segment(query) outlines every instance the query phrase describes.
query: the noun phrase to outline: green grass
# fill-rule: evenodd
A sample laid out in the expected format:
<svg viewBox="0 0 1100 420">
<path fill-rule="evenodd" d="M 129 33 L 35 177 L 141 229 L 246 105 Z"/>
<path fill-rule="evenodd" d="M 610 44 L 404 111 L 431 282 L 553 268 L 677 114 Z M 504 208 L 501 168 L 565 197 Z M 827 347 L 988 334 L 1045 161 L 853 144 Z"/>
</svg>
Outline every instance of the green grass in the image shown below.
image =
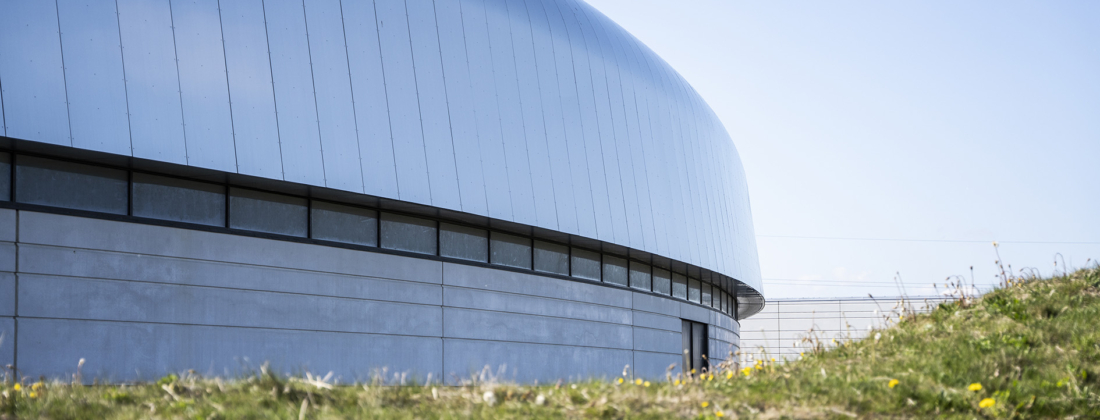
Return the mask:
<svg viewBox="0 0 1100 420">
<path fill-rule="evenodd" d="M 763 363 L 739 371 L 728 365 L 713 375 L 638 385 L 627 379 L 533 386 L 483 382 L 456 387 L 437 386 L 329 385 L 311 378 L 285 378 L 265 373 L 234 380 L 170 375 L 157 383 L 125 386 L 83 386 L 60 383 L 35 384 L 24 380 L 17 392 L 12 381 L 3 384 L 0 405 L 1 418 L 175 418 L 186 419 L 249 418 L 319 419 L 354 418 L 584 417 L 629 418 L 790 418 L 930 418 L 1100 418 L 1100 270 L 1090 269 L 1051 279 L 1016 279 L 972 302 L 943 304 L 926 314 L 907 316 L 892 327 L 877 332 L 881 335 L 810 353 L 801 360 L 781 364 Z M 992 406 L 980 407 L 981 400 L 991 399 Z M 980 390 L 969 389 L 974 382 L 982 385 Z"/>
</svg>

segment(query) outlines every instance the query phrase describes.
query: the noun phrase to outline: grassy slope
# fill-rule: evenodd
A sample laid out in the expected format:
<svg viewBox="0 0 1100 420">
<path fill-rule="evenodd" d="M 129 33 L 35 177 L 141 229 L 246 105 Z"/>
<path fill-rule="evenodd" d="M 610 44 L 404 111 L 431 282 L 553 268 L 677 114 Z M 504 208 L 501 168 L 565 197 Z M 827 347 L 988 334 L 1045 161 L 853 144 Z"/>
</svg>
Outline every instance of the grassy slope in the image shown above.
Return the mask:
<svg viewBox="0 0 1100 420">
<path fill-rule="evenodd" d="M 187 377 L 162 379 L 161 383 L 124 387 L 22 384 L 18 392 L 10 381 L 1 387 L 0 418 L 16 414 L 21 418 L 303 418 L 611 417 L 778 418 L 914 417 L 1059 417 L 1100 418 L 1100 270 L 1082 270 L 1065 278 L 1024 281 L 991 292 L 972 305 L 944 304 L 929 314 L 906 318 L 894 327 L 880 331 L 881 338 L 858 341 L 787 364 L 750 367 L 747 372 L 727 370 L 692 380 L 637 385 L 629 381 L 599 381 L 538 387 L 483 383 L 460 387 L 408 386 L 338 386 L 332 389 L 300 379 L 286 379 L 265 375 L 233 381 Z M 979 407 L 980 400 L 993 399 L 991 407 Z M 968 390 L 971 383 L 981 383 L 981 391 Z"/>
</svg>

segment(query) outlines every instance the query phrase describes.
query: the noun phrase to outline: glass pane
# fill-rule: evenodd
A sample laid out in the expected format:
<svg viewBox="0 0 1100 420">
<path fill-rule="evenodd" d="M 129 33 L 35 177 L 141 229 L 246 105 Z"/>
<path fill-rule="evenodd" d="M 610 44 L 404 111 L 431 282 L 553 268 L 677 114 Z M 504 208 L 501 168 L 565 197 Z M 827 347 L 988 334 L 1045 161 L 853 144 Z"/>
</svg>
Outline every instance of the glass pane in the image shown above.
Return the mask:
<svg viewBox="0 0 1100 420">
<path fill-rule="evenodd" d="M 567 246 L 553 243 L 539 241 L 535 241 L 534 254 L 534 270 L 539 271 L 569 276 L 569 250 Z"/>
<path fill-rule="evenodd" d="M 133 173 L 133 205 L 132 212 L 134 216 L 214 226 L 225 226 L 225 186 L 141 173 Z"/>
<path fill-rule="evenodd" d="M 630 261 L 630 287 L 650 291 L 652 286 L 650 269 L 649 265 L 633 261 Z"/>
<path fill-rule="evenodd" d="M 481 262 L 488 262 L 488 234 L 486 230 L 456 225 L 440 223 L 440 252 L 441 256 Z"/>
<path fill-rule="evenodd" d="M 497 232 L 492 232 L 490 245 L 491 255 L 491 263 L 494 264 L 527 269 L 532 269 L 532 254 L 531 239 Z"/>
<path fill-rule="evenodd" d="M 381 247 L 384 248 L 426 254 L 436 254 L 437 237 L 435 221 L 388 213 L 381 213 Z"/>
<path fill-rule="evenodd" d="M 9 153 L 0 153 L 0 200 L 7 201 L 11 200 L 10 196 L 11 188 L 11 157 Z"/>
<path fill-rule="evenodd" d="M 672 291 L 670 272 L 664 269 L 654 267 L 652 280 L 653 284 L 653 292 L 661 294 L 670 295 Z"/>
<path fill-rule="evenodd" d="M 303 198 L 239 188 L 230 187 L 230 227 L 240 229 L 293 236 L 306 237 L 308 229 L 307 223 L 308 213 L 307 200 Z"/>
<path fill-rule="evenodd" d="M 706 306 L 713 306 L 712 301 L 712 296 L 711 285 L 707 284 L 702 284 L 701 289 L 701 293 L 702 299 L 701 303 Z"/>
<path fill-rule="evenodd" d="M 672 273 L 672 296 L 683 299 L 687 299 L 687 281 L 686 277 L 682 274 L 676 273 Z"/>
<path fill-rule="evenodd" d="M 96 166 L 73 163 L 21 155 L 17 158 L 16 181 L 16 201 L 24 203 L 126 215 L 128 208 L 128 180 L 126 171 Z"/>
<path fill-rule="evenodd" d="M 700 295 L 700 284 L 699 280 L 695 279 L 689 279 L 688 284 L 688 300 L 693 302 L 700 303 L 701 300 Z"/>
<path fill-rule="evenodd" d="M 603 282 L 627 286 L 628 282 L 627 262 L 625 259 L 608 255 L 603 255 Z"/>
<path fill-rule="evenodd" d="M 377 246 L 378 236 L 378 220 L 377 211 L 321 201 L 313 201 L 311 219 L 311 234 L 314 239 L 324 240 L 369 246 Z"/>
<path fill-rule="evenodd" d="M 600 267 L 600 257 L 599 253 L 579 248 L 572 248 L 571 259 L 571 276 L 586 279 L 599 281 L 601 272 Z"/>
</svg>

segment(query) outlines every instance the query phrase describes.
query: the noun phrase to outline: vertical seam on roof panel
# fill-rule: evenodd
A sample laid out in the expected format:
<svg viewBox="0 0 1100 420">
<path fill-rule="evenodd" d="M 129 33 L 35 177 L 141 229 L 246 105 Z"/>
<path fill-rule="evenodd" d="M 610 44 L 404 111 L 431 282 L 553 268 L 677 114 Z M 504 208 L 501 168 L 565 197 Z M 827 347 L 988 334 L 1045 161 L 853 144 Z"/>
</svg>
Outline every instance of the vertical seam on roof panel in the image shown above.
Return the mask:
<svg viewBox="0 0 1100 420">
<path fill-rule="evenodd" d="M 617 167 L 620 197 L 620 201 L 623 211 L 623 216 L 625 220 L 625 241 L 615 235 L 616 242 L 630 245 L 630 220 L 627 208 L 622 178 L 622 162 L 620 161 L 618 139 L 616 135 L 615 119 L 611 97 L 607 63 L 608 59 L 601 45 L 598 32 L 595 28 L 596 24 L 582 6 L 577 9 L 587 22 L 594 39 L 599 57 L 603 68 L 605 92 L 608 99 L 607 104 L 609 113 L 611 138 L 613 155 Z M 608 171 L 604 166 L 605 184 L 610 183 Z M 599 124 L 599 112 L 596 111 L 597 124 Z M 595 90 L 593 90 L 593 98 L 595 103 L 596 97 Z M 594 84 L 596 79 L 594 75 L 591 75 Z M 601 133 L 601 152 L 603 140 Z M 613 223 L 611 231 L 615 232 Z M 590 60 L 590 74 L 592 65 Z"/>
<path fill-rule="evenodd" d="M 128 92 L 128 81 L 126 76 L 124 52 L 121 37 L 121 30 L 120 15 L 118 11 L 118 7 L 117 0 L 115 0 L 116 12 L 116 21 L 118 41 L 120 50 L 120 56 L 122 67 L 124 86 L 124 93 L 126 100 L 126 110 L 127 122 L 130 145 L 130 150 L 129 155 L 133 157 L 133 148 L 132 129 L 130 119 L 129 101 Z"/>
<path fill-rule="evenodd" d="M 524 4 L 528 22 L 528 27 L 531 39 L 533 66 L 536 74 L 534 74 L 539 98 L 539 102 L 542 106 L 546 105 L 542 90 L 540 75 L 538 68 L 539 64 L 538 62 L 533 28 L 534 24 L 531 18 L 530 5 Z M 560 232 L 561 226 L 557 210 L 557 200 L 556 183 L 554 180 L 554 174 L 553 167 L 551 164 L 548 169 L 550 178 L 552 199 L 554 204 L 555 226 Z M 547 126 L 545 112 L 540 106 L 540 114 L 543 124 L 543 132 L 542 138 L 547 151 L 546 157 L 549 164 L 550 158 L 550 153 L 549 140 L 547 134 Z"/>
<path fill-rule="evenodd" d="M 592 98 L 593 109 L 593 113 L 592 117 L 596 122 L 595 132 L 596 136 L 594 146 L 600 151 L 600 171 L 602 175 L 600 182 L 604 183 L 604 192 L 607 196 L 608 208 L 609 213 L 611 212 L 610 206 L 611 206 L 609 193 L 607 169 L 603 162 L 604 158 L 602 133 L 600 131 L 600 121 L 598 107 L 596 101 L 594 85 L 596 80 L 593 74 L 593 64 L 591 58 L 591 50 L 585 37 L 584 30 L 576 10 L 570 10 L 576 20 L 580 34 L 580 40 L 584 46 L 585 54 L 588 55 L 588 68 L 589 84 L 592 89 L 586 93 Z M 616 237 L 613 220 L 611 220 L 606 228 L 611 230 L 611 240 L 607 242 L 615 242 Z M 597 229 L 597 238 L 599 238 L 599 220 L 598 216 L 596 221 Z M 595 210 L 597 204 L 593 199 L 593 206 Z M 612 214 L 608 214 L 610 218 L 614 219 Z M 583 115 L 582 117 L 582 126 L 583 124 Z"/>
<path fill-rule="evenodd" d="M 273 71 L 273 64 L 271 58 L 271 52 L 267 21 L 266 16 L 266 6 L 262 0 L 261 2 L 261 6 L 264 18 L 265 41 L 267 48 L 266 48 L 269 59 L 269 70 L 271 78 L 273 107 L 275 111 L 276 129 L 277 141 L 279 145 L 280 157 L 280 171 L 282 175 L 282 179 L 286 181 L 285 168 L 285 164 L 283 160 L 283 156 L 281 140 L 281 133 L 278 129 L 279 125 L 277 98 L 275 94 L 275 89 Z"/>
<path fill-rule="evenodd" d="M 409 43 L 409 56 L 413 71 L 412 77 L 413 81 L 415 95 L 417 100 L 419 125 L 421 129 L 421 145 L 424 151 L 423 155 L 426 171 L 429 196 L 429 200 L 434 204 L 432 196 L 432 181 L 431 173 L 433 168 L 428 159 L 428 149 L 424 126 L 424 117 L 419 94 L 419 82 L 417 76 L 416 68 L 415 49 L 413 45 L 408 9 L 406 0 L 402 0 L 405 9 L 406 23 L 406 31 L 408 35 Z"/>
<path fill-rule="evenodd" d="M 653 203 L 652 194 L 653 190 L 648 173 L 648 164 L 649 160 L 646 153 L 645 140 L 642 134 L 643 130 L 641 126 L 642 122 L 641 113 L 638 98 L 638 86 L 634 82 L 637 78 L 633 78 L 631 82 L 635 106 L 636 117 L 639 122 L 638 128 L 639 132 L 640 150 L 643 161 L 642 162 L 643 175 L 646 183 L 647 197 L 648 204 L 647 209 L 650 214 L 650 229 L 654 239 L 653 249 L 655 253 L 660 248 L 656 246 L 658 242 L 656 230 L 656 219 L 653 213 Z M 629 38 L 626 43 L 629 47 L 631 55 L 635 63 L 641 63 L 636 44 Z M 648 111 L 646 124 L 651 126 L 651 122 L 648 121 Z M 646 104 L 648 110 L 648 97 L 645 97 Z M 649 136 L 652 138 L 652 129 Z"/>
<path fill-rule="evenodd" d="M 527 124 L 523 106 L 523 95 L 519 83 L 519 71 L 516 59 L 515 39 L 512 32 L 512 21 L 509 6 L 507 1 L 505 1 L 505 15 L 507 19 L 509 32 L 508 36 L 512 49 L 511 53 L 512 59 L 512 65 L 515 75 L 516 92 L 519 103 L 519 109 L 520 119 L 523 136 L 523 143 L 527 160 L 528 179 L 532 193 L 531 198 L 531 202 L 534 207 L 538 206 L 535 196 L 534 175 L 532 170 L 533 166 L 531 162 L 530 148 L 528 147 L 528 143 L 526 127 Z M 538 226 L 538 212 L 536 209 L 532 216 L 534 220 L 534 224 Z M 517 217 L 513 213 L 513 220 Z"/>
<path fill-rule="evenodd" d="M 313 92 L 315 109 L 315 123 L 317 127 L 318 137 L 318 141 L 322 166 L 322 170 L 323 182 L 326 187 L 328 186 L 327 179 L 327 172 L 324 161 L 323 142 L 320 124 L 319 109 L 317 97 L 317 93 L 311 48 L 309 41 L 309 33 L 307 11 L 306 12 L 305 0 L 302 0 L 303 22 L 306 34 L 306 38 L 307 56 L 309 60 L 309 64 L 311 75 L 311 84 Z"/>
<path fill-rule="evenodd" d="M 571 39 L 568 29 L 568 23 L 565 22 L 565 15 L 561 8 L 559 2 L 555 1 L 555 7 L 558 9 L 559 15 L 562 19 L 563 28 L 565 28 L 566 38 L 570 45 L 569 52 L 571 61 L 569 66 L 572 70 L 574 82 L 574 91 L 577 92 L 578 110 L 578 115 L 582 112 L 580 109 L 580 91 L 577 82 L 576 60 L 573 56 L 573 51 Z M 596 213 L 596 202 L 592 187 L 591 172 L 587 159 L 587 153 L 585 153 L 586 157 L 585 162 L 585 169 L 589 174 L 588 187 L 590 195 L 589 200 L 593 213 L 593 226 L 594 232 L 592 232 L 595 238 L 599 238 L 599 218 Z M 583 130 L 583 116 L 580 116 L 578 123 L 582 127 L 581 138 L 581 142 L 587 146 Z"/>
<path fill-rule="evenodd" d="M 345 57 L 348 70 L 349 92 L 351 96 L 353 118 L 353 127 L 355 127 L 357 152 L 359 159 L 360 178 L 361 184 L 361 190 L 366 194 L 365 181 L 365 176 L 362 167 L 362 158 L 361 147 L 359 137 L 358 121 L 356 107 L 354 97 L 354 83 L 350 68 L 350 56 L 347 45 L 346 26 L 343 11 L 342 0 L 338 0 L 338 5 L 340 9 L 341 31 L 344 38 L 343 42 L 345 49 Z"/>
<path fill-rule="evenodd" d="M 485 181 L 485 165 L 482 159 L 483 155 L 480 147 L 481 141 L 480 129 L 477 121 L 476 108 L 474 111 L 474 131 L 478 146 L 478 152 L 479 168 L 482 173 L 482 187 L 486 194 L 484 194 L 486 214 L 489 214 L 489 205 L 488 201 L 489 191 Z M 470 94 L 473 95 L 472 78 L 470 75 L 469 50 L 466 39 L 464 13 L 462 6 L 463 2 L 459 2 L 459 22 L 462 29 L 463 39 L 464 54 L 466 58 L 467 68 L 467 73 L 468 81 L 471 82 L 470 86 Z"/>
<path fill-rule="evenodd" d="M 448 131 L 450 135 L 452 154 L 452 159 L 455 165 L 455 170 L 456 182 L 459 177 L 458 170 L 459 166 L 456 149 L 454 143 L 454 130 L 450 107 L 450 100 L 447 88 L 446 68 L 443 62 L 443 58 L 439 27 L 438 22 L 438 13 L 434 0 L 432 0 L 432 6 L 433 22 L 436 28 L 437 50 L 440 60 L 440 64 L 441 78 L 443 82 L 443 93 L 447 112 L 448 126 Z M 456 183 L 458 187 L 458 202 L 459 210 L 463 208 L 461 181 Z"/>
<path fill-rule="evenodd" d="M 553 68 L 555 75 L 555 79 L 553 83 L 558 84 L 559 99 L 558 102 L 561 120 L 562 120 L 562 130 L 563 138 L 561 139 L 565 147 L 566 155 L 567 170 L 572 171 L 572 165 L 569 144 L 567 140 L 568 135 L 566 127 L 565 114 L 565 107 L 560 97 L 561 86 L 559 81 L 561 76 L 558 72 L 557 54 L 554 36 L 553 26 L 550 22 L 549 12 L 545 6 L 545 2 L 539 2 L 547 22 L 547 30 L 549 35 L 553 61 Z M 576 219 L 575 232 L 580 232 L 580 220 L 577 211 L 576 199 L 574 196 L 573 203 L 573 209 Z M 570 186 L 575 194 L 577 188 L 573 188 L 574 183 L 572 173 L 570 173 Z"/>
<path fill-rule="evenodd" d="M 61 36 L 60 19 L 58 0 L 55 0 L 55 14 L 58 24 L 58 31 L 59 51 L 61 59 L 63 80 L 65 92 L 65 101 L 67 122 L 69 131 L 70 148 L 73 144 L 73 140 L 71 124 L 71 117 L 69 107 L 69 102 L 67 84 L 67 70 L 65 67 L 63 48 L 63 40 Z"/>
<path fill-rule="evenodd" d="M 174 13 L 172 9 L 172 5 L 171 0 L 168 0 L 170 22 L 171 26 L 173 41 L 173 51 L 175 62 L 174 62 L 177 72 L 177 92 L 179 96 L 181 111 L 181 129 L 183 136 L 185 157 L 185 161 L 189 166 L 189 152 L 187 144 L 186 119 L 185 120 L 184 105 L 182 99 L 182 86 L 180 80 L 180 76 L 178 52 L 178 48 L 176 42 L 176 37 L 174 21 Z"/>
<path fill-rule="evenodd" d="M 390 115 L 390 109 L 388 95 L 388 87 L 386 83 L 385 69 L 382 60 L 381 53 L 382 49 L 378 15 L 376 2 L 372 1 L 372 7 L 374 14 L 376 33 L 376 39 L 379 49 L 379 67 L 381 71 L 383 88 L 386 98 L 386 103 L 387 123 L 389 130 L 389 134 L 391 145 L 391 156 L 395 165 L 395 185 L 397 188 L 397 194 L 399 198 L 401 197 L 400 178 L 398 175 L 399 171 L 397 168 L 398 162 L 396 158 L 396 147 L 394 147 L 393 136 L 392 119 Z"/>
<path fill-rule="evenodd" d="M 495 102 L 497 109 L 496 121 L 501 134 L 500 140 L 501 150 L 503 154 L 504 173 L 506 178 L 506 184 L 508 188 L 507 200 L 511 222 L 516 220 L 515 210 L 512 206 L 511 178 L 508 167 L 508 155 L 506 146 L 504 144 L 504 128 L 501 120 L 500 103 L 500 95 L 494 83 L 493 89 Z M 492 52 L 493 50 L 492 33 L 489 27 L 488 14 L 488 8 L 483 0 L 482 4 L 483 8 L 484 20 L 486 29 L 489 64 L 490 71 L 492 72 L 492 80 L 496 81 L 495 62 Z"/>
<path fill-rule="evenodd" d="M 235 172 L 240 173 L 239 163 L 238 158 L 239 152 L 236 145 L 235 120 L 233 115 L 232 98 L 231 90 L 229 86 L 228 71 L 228 61 L 225 49 L 224 28 L 222 17 L 222 12 L 220 4 L 221 0 L 217 0 L 217 7 L 219 22 L 220 37 L 223 50 L 223 65 L 225 68 L 225 74 L 227 93 L 227 97 L 229 100 L 229 112 L 231 127 L 231 136 L 233 140 L 233 144 L 235 167 Z"/>
</svg>

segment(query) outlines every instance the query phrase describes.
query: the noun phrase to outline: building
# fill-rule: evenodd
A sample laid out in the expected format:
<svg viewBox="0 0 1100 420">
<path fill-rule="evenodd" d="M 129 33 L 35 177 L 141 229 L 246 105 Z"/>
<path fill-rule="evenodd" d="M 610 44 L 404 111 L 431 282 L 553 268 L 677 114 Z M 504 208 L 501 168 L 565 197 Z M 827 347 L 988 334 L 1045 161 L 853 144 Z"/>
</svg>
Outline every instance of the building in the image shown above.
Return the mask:
<svg viewBox="0 0 1100 420">
<path fill-rule="evenodd" d="M 872 331 L 892 326 L 905 312 L 918 313 L 929 312 L 939 304 L 957 300 L 951 296 L 909 296 L 869 297 L 777 299 L 770 299 L 766 307 L 752 318 L 741 322 L 740 344 L 742 365 L 761 358 L 773 358 L 787 360 L 796 359 L 816 346 L 830 347 L 849 341 L 863 339 Z"/>
<path fill-rule="evenodd" d="M 83 357 L 85 379 L 140 380 L 186 369 L 229 375 L 267 361 L 282 371 L 333 372 L 346 381 L 367 378 L 373 368 L 452 380 L 487 367 L 506 366 L 505 378 L 525 381 L 619 375 L 627 364 L 641 377 L 663 377 L 668 365 L 703 367 L 702 354 L 720 362 L 738 347 L 738 320 L 760 311 L 764 303 L 745 178 L 734 144 L 713 112 L 680 75 L 619 26 L 579 0 L 175 0 L 32 0 L 0 2 L 0 102 L 3 106 L 0 224 L 0 363 L 14 363 L 25 376 L 68 377 Z"/>
</svg>

